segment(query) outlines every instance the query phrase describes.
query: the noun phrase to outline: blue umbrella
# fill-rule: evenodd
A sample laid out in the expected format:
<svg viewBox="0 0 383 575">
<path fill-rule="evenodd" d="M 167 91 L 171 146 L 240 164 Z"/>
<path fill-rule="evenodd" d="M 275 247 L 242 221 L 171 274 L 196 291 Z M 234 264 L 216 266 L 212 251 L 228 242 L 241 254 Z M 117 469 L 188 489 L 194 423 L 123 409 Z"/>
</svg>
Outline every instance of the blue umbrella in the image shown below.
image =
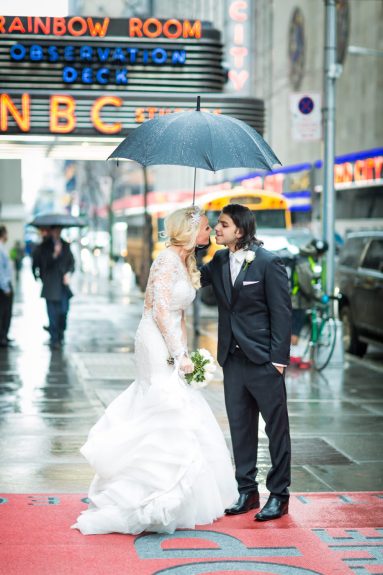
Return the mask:
<svg viewBox="0 0 383 575">
<path fill-rule="evenodd" d="M 270 147 L 256 130 L 244 122 L 230 116 L 204 112 L 200 111 L 200 96 L 197 97 L 197 110 L 170 114 L 147 121 L 125 138 L 107 159 L 126 159 L 135 161 L 144 166 L 157 165 L 179 165 L 205 169 L 213 172 L 227 168 L 246 168 L 270 170 L 281 164 Z M 196 172 L 195 170 L 194 182 L 193 205 L 195 197 Z"/>
</svg>

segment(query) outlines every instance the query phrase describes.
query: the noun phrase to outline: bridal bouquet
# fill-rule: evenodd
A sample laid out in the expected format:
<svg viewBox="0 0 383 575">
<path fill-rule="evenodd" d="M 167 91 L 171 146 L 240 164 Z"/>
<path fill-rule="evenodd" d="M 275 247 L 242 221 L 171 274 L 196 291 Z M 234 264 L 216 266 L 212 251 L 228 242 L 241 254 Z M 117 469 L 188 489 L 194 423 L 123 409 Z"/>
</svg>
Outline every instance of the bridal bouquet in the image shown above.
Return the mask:
<svg viewBox="0 0 383 575">
<path fill-rule="evenodd" d="M 190 358 L 194 365 L 194 371 L 189 374 L 185 374 L 186 381 L 195 389 L 199 389 L 207 386 L 209 382 L 213 379 L 213 375 L 216 370 L 216 368 L 213 357 L 207 349 L 198 349 L 190 354 Z"/>
</svg>

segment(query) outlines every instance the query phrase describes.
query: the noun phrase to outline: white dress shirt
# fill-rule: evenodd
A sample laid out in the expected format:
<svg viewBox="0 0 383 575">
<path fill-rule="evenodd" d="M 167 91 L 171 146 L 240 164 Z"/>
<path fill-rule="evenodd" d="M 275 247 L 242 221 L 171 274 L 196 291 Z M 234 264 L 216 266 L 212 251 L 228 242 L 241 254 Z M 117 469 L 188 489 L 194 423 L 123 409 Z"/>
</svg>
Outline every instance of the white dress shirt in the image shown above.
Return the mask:
<svg viewBox="0 0 383 575">
<path fill-rule="evenodd" d="M 244 249 L 240 249 L 235 252 L 230 252 L 229 257 L 231 278 L 232 284 L 233 286 L 239 273 L 242 267 L 245 260 L 245 256 L 246 254 Z M 272 362 L 274 366 L 282 367 L 286 367 L 286 365 Z"/>
<path fill-rule="evenodd" d="M 230 269 L 232 285 L 234 285 L 236 279 L 240 271 L 245 259 L 245 249 L 241 249 L 235 252 L 230 252 Z"/>
</svg>

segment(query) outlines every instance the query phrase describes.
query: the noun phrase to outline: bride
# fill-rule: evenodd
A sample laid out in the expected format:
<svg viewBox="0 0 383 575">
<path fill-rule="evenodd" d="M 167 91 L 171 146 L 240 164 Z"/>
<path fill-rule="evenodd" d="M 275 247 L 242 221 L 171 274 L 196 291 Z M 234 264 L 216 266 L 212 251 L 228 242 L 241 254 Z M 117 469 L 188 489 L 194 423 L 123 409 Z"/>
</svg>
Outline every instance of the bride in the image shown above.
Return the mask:
<svg viewBox="0 0 383 575">
<path fill-rule="evenodd" d="M 89 508 L 80 514 L 74 526 L 84 534 L 101 534 L 114 532 L 136 534 L 146 531 L 173 533 L 176 528 L 193 528 L 198 524 L 209 524 L 224 513 L 224 509 L 231 506 L 238 496 L 231 460 L 221 431 L 208 405 L 199 391 L 190 387 L 181 375 L 193 372 L 193 365 L 188 355 L 185 319 L 185 311 L 192 302 L 201 283 L 193 250 L 197 244 L 207 244 L 211 229 L 206 216 L 196 206 L 177 210 L 168 216 L 166 223 L 168 247 L 158 255 L 151 268 L 145 298 L 143 315 L 136 334 L 135 347 L 137 379 L 109 405 L 104 414 L 90 431 L 88 439 L 81 451 L 96 472 L 89 489 Z"/>
</svg>

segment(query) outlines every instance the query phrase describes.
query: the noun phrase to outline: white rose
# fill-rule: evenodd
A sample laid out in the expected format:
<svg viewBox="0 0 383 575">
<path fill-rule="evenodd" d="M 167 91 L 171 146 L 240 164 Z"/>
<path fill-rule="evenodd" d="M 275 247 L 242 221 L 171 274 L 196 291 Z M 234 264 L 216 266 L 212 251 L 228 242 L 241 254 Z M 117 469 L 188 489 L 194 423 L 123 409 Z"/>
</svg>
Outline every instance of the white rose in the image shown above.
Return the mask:
<svg viewBox="0 0 383 575">
<path fill-rule="evenodd" d="M 198 351 L 203 358 L 209 361 L 211 361 L 213 359 L 209 351 L 203 348 L 199 349 L 198 350 Z"/>
<path fill-rule="evenodd" d="M 255 252 L 250 250 L 247 250 L 245 254 L 245 260 L 247 264 L 250 264 L 255 258 Z"/>
<path fill-rule="evenodd" d="M 216 367 L 212 362 L 205 365 L 204 368 L 207 373 L 211 373 L 211 374 L 215 373 L 216 369 Z"/>
</svg>

